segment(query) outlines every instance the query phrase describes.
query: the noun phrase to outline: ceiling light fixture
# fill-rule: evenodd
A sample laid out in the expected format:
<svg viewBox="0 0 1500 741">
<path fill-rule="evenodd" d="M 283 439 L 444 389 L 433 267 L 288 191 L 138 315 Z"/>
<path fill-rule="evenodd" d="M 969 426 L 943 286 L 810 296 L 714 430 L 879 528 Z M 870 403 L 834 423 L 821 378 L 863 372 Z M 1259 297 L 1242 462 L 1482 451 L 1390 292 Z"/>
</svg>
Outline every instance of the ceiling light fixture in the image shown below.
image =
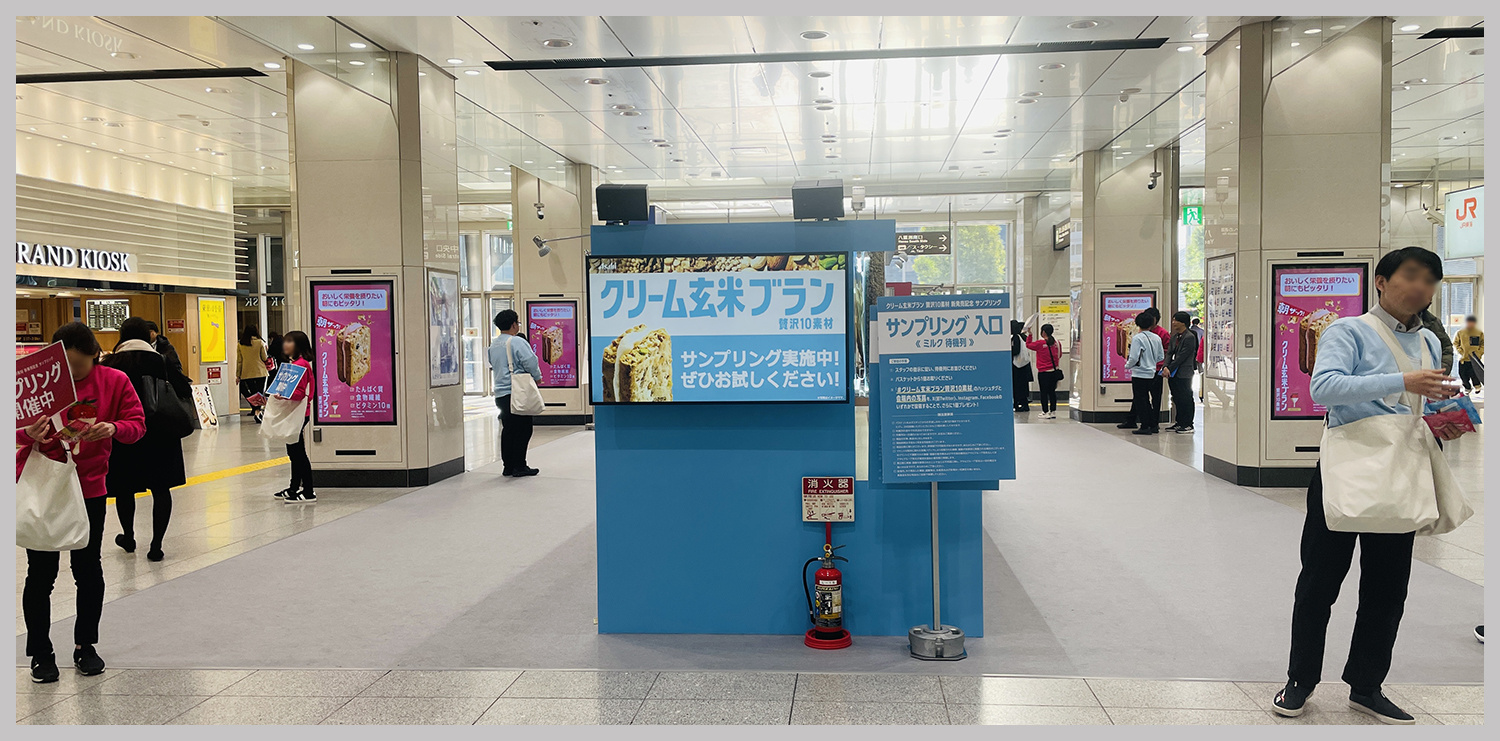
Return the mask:
<svg viewBox="0 0 1500 741">
<path fill-rule="evenodd" d="M 350 48 L 357 49 L 363 49 L 367 48 L 367 44 L 359 42 L 351 42 L 349 45 Z"/>
<path fill-rule="evenodd" d="M 1043 70 L 1056 70 L 1065 68 L 1067 66 L 1062 63 L 1050 63 L 1046 64 L 1040 65 L 1038 69 Z"/>
<path fill-rule="evenodd" d="M 469 69 L 471 70 L 465 70 L 465 74 L 471 76 L 476 76 L 480 74 L 480 70 Z"/>
<path fill-rule="evenodd" d="M 123 60 L 131 60 L 137 58 L 137 54 L 126 52 L 112 52 L 110 56 L 113 58 Z"/>
<path fill-rule="evenodd" d="M 1003 133 L 998 133 L 993 135 L 994 138 L 1001 139 L 1008 138 L 1009 134 Z"/>
<path fill-rule="evenodd" d="M 573 44 L 572 40 L 553 38 L 555 39 L 547 39 L 541 42 L 544 47 L 548 48 L 559 49 L 571 47 Z"/>
<path fill-rule="evenodd" d="M 828 38 L 830 34 L 826 31 L 814 30 L 805 31 L 800 34 L 801 38 L 811 41 L 822 40 Z"/>
<path fill-rule="evenodd" d="M 983 150 L 981 154 L 990 155 L 996 154 L 996 150 Z"/>
<path fill-rule="evenodd" d="M 1421 26 L 1417 24 L 1409 24 L 1401 27 L 1400 30 L 1404 32 L 1411 32 L 1419 30 Z"/>
<path fill-rule="evenodd" d="M 297 45 L 297 48 L 301 50 L 308 51 L 314 50 L 315 46 L 312 44 L 302 43 Z"/>
<path fill-rule="evenodd" d="M 824 104 L 826 105 L 819 105 L 815 107 L 816 110 L 823 111 L 830 111 L 834 110 L 834 106 Z"/>
<path fill-rule="evenodd" d="M 1290 46 L 1293 48 L 1296 48 L 1300 46 L 1300 42 L 1291 42 Z"/>
<path fill-rule="evenodd" d="M 641 115 L 639 111 L 631 110 L 626 110 L 622 111 L 618 111 L 618 115 L 626 117 L 635 117 Z"/>
<path fill-rule="evenodd" d="M 808 73 L 808 77 L 815 79 L 824 79 L 829 77 L 832 75 L 829 72 L 820 70 Z"/>
<path fill-rule="evenodd" d="M 814 100 L 813 102 L 817 104 L 824 105 L 833 103 L 832 99 L 824 97 L 821 97 Z"/>
<path fill-rule="evenodd" d="M 1023 98 L 1017 101 L 1018 104 L 1031 104 L 1037 101 L 1033 98 Z"/>
<path fill-rule="evenodd" d="M 1209 38 L 1209 33 L 1204 32 L 1192 34 L 1192 38 L 1199 40 L 1201 40 Z"/>
<path fill-rule="evenodd" d="M 1041 92 L 1032 91 L 1028 92 L 1023 92 L 1021 95 L 1026 98 L 1033 98 L 1040 97 L 1043 95 Z"/>
<path fill-rule="evenodd" d="M 609 83 L 609 80 L 602 78 L 586 78 L 584 81 L 585 84 L 596 86 L 601 86 Z"/>
<path fill-rule="evenodd" d="M 1483 48 L 1479 48 L 1468 52 L 1469 55 L 1474 56 L 1481 56 L 1485 53 Z"/>
<path fill-rule="evenodd" d="M 611 106 L 612 109 L 618 111 L 625 111 L 634 110 L 635 106 L 628 104 L 616 104 Z"/>
<path fill-rule="evenodd" d="M 1343 30 L 1347 27 L 1343 25 L 1333 25 L 1329 27 L 1329 30 L 1334 31 L 1339 31 Z"/>
<path fill-rule="evenodd" d="M 450 58 L 446 60 L 448 64 L 456 65 L 460 65 L 464 63 L 464 60 L 456 58 Z"/>
<path fill-rule="evenodd" d="M 282 69 L 282 64 L 275 62 L 266 62 L 262 64 L 266 69 L 277 70 Z"/>
<path fill-rule="evenodd" d="M 360 60 L 352 60 L 349 64 L 353 66 L 364 66 L 366 63 Z"/>
<path fill-rule="evenodd" d="M 1080 20 L 1067 24 L 1067 28 L 1075 30 L 1085 30 L 1094 28 L 1100 25 L 1098 21 L 1094 20 Z"/>
<path fill-rule="evenodd" d="M 1177 52 L 1189 52 L 1193 51 L 1195 47 L 1191 45 L 1185 45 L 1177 47 Z"/>
<path fill-rule="evenodd" d="M 1321 33 L 1321 28 L 1312 28 L 1310 29 L 1304 30 L 1303 34 L 1309 35 L 1313 35 Z"/>
</svg>

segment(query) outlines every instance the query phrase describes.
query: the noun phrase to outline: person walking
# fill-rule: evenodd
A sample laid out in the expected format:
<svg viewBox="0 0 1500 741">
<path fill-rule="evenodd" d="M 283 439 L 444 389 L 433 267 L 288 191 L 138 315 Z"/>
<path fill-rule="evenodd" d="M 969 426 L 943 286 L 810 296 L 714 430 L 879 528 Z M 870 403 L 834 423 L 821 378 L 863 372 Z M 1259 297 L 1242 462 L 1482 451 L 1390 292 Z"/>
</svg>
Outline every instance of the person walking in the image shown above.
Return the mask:
<svg viewBox="0 0 1500 741">
<path fill-rule="evenodd" d="M 1163 371 L 1172 394 L 1172 401 L 1176 411 L 1176 423 L 1169 429 L 1179 434 L 1193 434 L 1196 408 L 1192 385 L 1199 351 L 1198 335 L 1189 328 L 1190 317 L 1186 312 L 1180 311 L 1172 316 L 1172 331 Z"/>
<path fill-rule="evenodd" d="M 1342 678 L 1350 687 L 1349 706 L 1388 724 L 1413 724 L 1415 720 L 1382 693 L 1404 608 L 1412 562 L 1414 533 L 1340 533 L 1330 530 L 1325 517 L 1321 460 L 1308 489 L 1306 515 L 1300 545 L 1301 564 L 1291 622 L 1291 645 L 1287 685 L 1273 698 L 1273 712 L 1286 718 L 1299 716 L 1321 679 L 1328 621 L 1358 542 L 1361 567 L 1356 621 Z M 1430 362 L 1432 367 L 1402 373 L 1382 330 L 1364 318 L 1347 317 L 1336 320 L 1322 334 L 1310 386 L 1311 399 L 1327 408 L 1327 426 L 1333 428 L 1373 416 L 1412 414 L 1406 394 L 1419 403 L 1422 397 L 1446 400 L 1457 393 L 1452 380 L 1440 367 L 1441 347 L 1437 337 L 1422 327 L 1420 313 L 1431 301 L 1444 270 L 1439 256 L 1420 247 L 1407 247 L 1385 255 L 1376 266 L 1374 279 L 1379 302 L 1368 314 L 1390 331 L 1402 351 L 1420 368 Z M 1454 440 L 1463 433 L 1449 424 L 1438 431 L 1441 440 Z"/>
<path fill-rule="evenodd" d="M 1135 321 L 1140 330 L 1132 339 L 1128 351 L 1126 371 L 1130 373 L 1132 381 L 1133 400 L 1129 420 L 1116 426 L 1121 429 L 1133 429 L 1135 435 L 1150 435 L 1159 433 L 1159 415 L 1153 410 L 1151 391 L 1153 385 L 1160 386 L 1161 382 L 1157 369 L 1164 359 L 1164 350 L 1160 338 L 1151 330 L 1155 325 L 1155 316 L 1149 309 L 1138 314 Z"/>
<path fill-rule="evenodd" d="M 266 345 L 267 349 L 267 355 L 271 361 L 267 363 L 268 373 L 268 379 L 274 374 L 276 369 L 283 363 L 288 361 L 283 350 L 283 337 L 279 332 L 269 331 Z"/>
<path fill-rule="evenodd" d="M 158 326 L 155 322 L 147 320 L 146 324 L 149 332 L 149 342 L 152 346 L 164 359 L 169 371 L 185 377 L 185 372 L 179 356 L 175 348 L 167 338 L 160 334 Z"/>
<path fill-rule="evenodd" d="M 312 469 L 306 446 L 306 428 L 312 407 L 309 403 L 304 413 L 303 427 L 297 441 L 286 445 L 287 454 L 290 461 L 290 483 L 287 489 L 273 494 L 287 503 L 315 503 L 317 499 L 313 482 Z M 287 398 L 293 401 L 307 400 L 315 386 L 314 354 L 308 337 L 304 332 L 294 330 L 287 333 L 282 339 L 282 350 L 287 362 L 305 369 L 303 375 Z"/>
<path fill-rule="evenodd" d="M 488 356 L 493 378 L 493 392 L 502 425 L 500 444 L 504 476 L 523 477 L 538 475 L 539 470 L 528 466 L 526 460 L 527 451 L 533 432 L 534 420 L 533 416 L 513 414 L 510 406 L 512 383 L 511 372 L 525 372 L 540 382 L 541 378 L 538 359 L 530 344 L 519 336 L 519 316 L 514 310 L 506 309 L 495 315 L 494 324 L 501 333 L 488 348 Z"/>
<path fill-rule="evenodd" d="M 248 402 L 251 397 L 264 392 L 268 374 L 267 367 L 267 349 L 255 326 L 247 324 L 240 333 L 237 358 L 236 380 L 241 394 Z M 263 405 L 250 403 L 252 417 L 257 424 L 261 423 Z"/>
<path fill-rule="evenodd" d="M 135 552 L 134 523 L 137 492 L 150 491 L 152 498 L 152 537 L 147 555 L 148 560 L 159 563 L 164 557 L 162 546 L 172 511 L 171 489 L 183 486 L 186 481 L 181 438 L 177 432 L 155 428 L 148 419 L 145 434 L 135 443 L 116 442 L 112 447 L 106 479 L 106 491 L 114 500 L 122 531 L 115 539 L 115 544 L 128 553 Z M 191 406 L 191 382 L 185 375 L 171 372 L 165 360 L 150 343 L 148 321 L 132 316 L 119 327 L 120 342 L 111 354 L 101 361 L 101 365 L 126 373 L 139 398 L 143 387 L 155 379 L 166 380 L 178 398 Z"/>
<path fill-rule="evenodd" d="M 77 421 L 87 424 L 73 443 L 60 440 L 49 417 L 41 416 L 17 432 L 17 481 L 33 448 L 54 460 L 65 461 L 64 444 L 71 448 L 89 523 L 89 540 L 85 547 L 67 552 L 77 590 L 73 661 L 78 672 L 88 677 L 104 672 L 105 663 L 96 651 L 105 589 L 100 553 L 106 514 L 106 480 L 113 443 L 135 443 L 145 434 L 144 411 L 126 373 L 96 364 L 101 349 L 91 330 L 80 321 L 62 325 L 51 338 L 63 345 L 78 401 L 62 413 L 65 423 Z M 36 683 L 58 682 L 60 675 L 49 633 L 51 622 L 51 596 L 59 569 L 61 552 L 26 550 L 27 569 L 21 601 L 26 632 L 26 655 L 30 657 L 31 680 Z"/>
<path fill-rule="evenodd" d="M 1456 335 L 1454 339 L 1455 348 L 1459 355 L 1459 373 L 1465 390 L 1477 394 L 1483 393 L 1484 371 L 1482 359 L 1484 348 L 1484 333 L 1478 327 L 1477 317 L 1471 315 L 1465 318 L 1465 326 Z"/>
<path fill-rule="evenodd" d="M 1030 385 L 1033 379 L 1032 362 L 1024 334 L 1025 323 L 1017 320 L 1011 320 L 1011 339 L 1014 412 L 1029 413 Z"/>
<path fill-rule="evenodd" d="M 1054 327 L 1050 324 L 1043 324 L 1040 329 L 1043 339 L 1028 341 L 1025 346 L 1036 356 L 1037 381 L 1040 390 L 1039 394 L 1042 407 L 1041 419 L 1056 419 L 1056 389 L 1063 376 L 1060 366 L 1061 349 L 1059 343 L 1054 340 Z"/>
</svg>

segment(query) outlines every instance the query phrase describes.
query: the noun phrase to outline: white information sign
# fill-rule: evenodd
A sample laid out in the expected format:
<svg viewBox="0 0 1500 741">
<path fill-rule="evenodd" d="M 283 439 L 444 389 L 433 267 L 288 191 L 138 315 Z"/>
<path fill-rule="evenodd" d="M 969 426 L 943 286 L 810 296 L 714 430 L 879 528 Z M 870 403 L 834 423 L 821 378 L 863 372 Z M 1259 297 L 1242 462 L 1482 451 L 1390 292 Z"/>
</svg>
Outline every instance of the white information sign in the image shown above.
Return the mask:
<svg viewBox="0 0 1500 741">
<path fill-rule="evenodd" d="M 1205 320 L 1208 345 L 1205 356 L 1205 370 L 1207 377 L 1230 381 L 1235 380 L 1234 306 L 1235 276 L 1235 255 L 1229 254 L 1210 258 L 1206 262 L 1206 316 Z"/>
</svg>

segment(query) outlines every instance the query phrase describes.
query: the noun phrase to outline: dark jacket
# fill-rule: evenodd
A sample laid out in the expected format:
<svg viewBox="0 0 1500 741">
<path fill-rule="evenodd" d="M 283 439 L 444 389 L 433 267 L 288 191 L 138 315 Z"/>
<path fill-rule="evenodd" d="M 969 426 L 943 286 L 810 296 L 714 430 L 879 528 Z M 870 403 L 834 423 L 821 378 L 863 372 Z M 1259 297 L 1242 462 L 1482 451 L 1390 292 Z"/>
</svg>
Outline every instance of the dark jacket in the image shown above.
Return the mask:
<svg viewBox="0 0 1500 741">
<path fill-rule="evenodd" d="M 116 443 L 112 448 L 106 480 L 106 486 L 110 494 L 123 496 L 145 491 L 179 487 L 185 484 L 185 468 L 181 439 L 169 434 L 162 434 L 152 430 L 148 421 L 146 433 L 138 442 L 131 444 Z M 191 381 L 179 371 L 169 370 L 167 361 L 158 353 L 148 349 L 149 343 L 140 342 L 137 349 L 132 349 L 133 343 L 127 343 L 101 361 L 102 365 L 120 370 L 128 376 L 138 395 L 146 376 L 168 380 L 178 397 L 191 403 Z"/>
<path fill-rule="evenodd" d="M 1180 377 L 1191 374 L 1197 367 L 1198 337 L 1195 332 L 1188 330 L 1183 332 L 1171 335 L 1165 359 L 1165 368 L 1172 372 L 1173 377 Z"/>
<path fill-rule="evenodd" d="M 1439 340 L 1441 347 L 1441 358 L 1443 365 L 1442 369 L 1446 372 L 1453 368 L 1454 356 L 1454 348 L 1452 342 L 1441 321 L 1429 310 L 1424 309 L 1420 314 L 1423 326 L 1433 332 Z"/>
<path fill-rule="evenodd" d="M 185 375 L 185 372 L 175 347 L 166 339 L 164 335 L 158 334 L 154 346 L 157 351 L 164 359 L 169 370 L 174 372 L 179 375 Z"/>
</svg>

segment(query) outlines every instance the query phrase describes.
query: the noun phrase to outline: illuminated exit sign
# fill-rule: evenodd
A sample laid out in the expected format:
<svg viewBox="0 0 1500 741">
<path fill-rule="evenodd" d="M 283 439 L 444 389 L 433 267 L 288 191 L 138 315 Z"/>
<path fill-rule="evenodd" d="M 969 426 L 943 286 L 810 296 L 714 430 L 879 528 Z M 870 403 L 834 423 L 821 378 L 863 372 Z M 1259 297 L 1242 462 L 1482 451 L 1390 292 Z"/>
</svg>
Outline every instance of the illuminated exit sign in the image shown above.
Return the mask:
<svg viewBox="0 0 1500 741">
<path fill-rule="evenodd" d="M 1202 225 L 1203 221 L 1202 212 L 1202 206 L 1198 205 L 1182 207 L 1182 218 L 1181 223 L 1185 225 Z"/>
</svg>

